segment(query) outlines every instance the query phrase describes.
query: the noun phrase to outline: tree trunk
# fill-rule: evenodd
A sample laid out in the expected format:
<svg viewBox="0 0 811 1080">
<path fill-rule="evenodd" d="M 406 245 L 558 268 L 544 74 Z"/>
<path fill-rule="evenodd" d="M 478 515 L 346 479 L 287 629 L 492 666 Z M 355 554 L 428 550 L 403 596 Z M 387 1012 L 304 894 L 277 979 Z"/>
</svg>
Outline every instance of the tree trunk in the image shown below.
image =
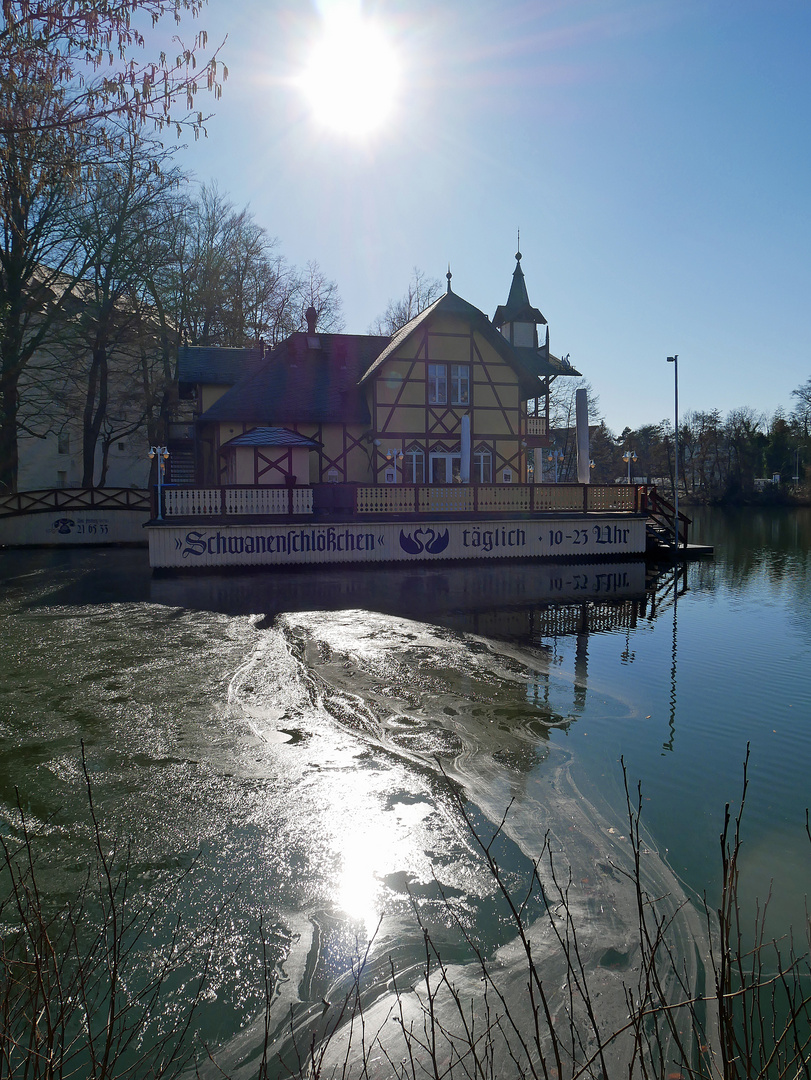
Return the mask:
<svg viewBox="0 0 811 1080">
<path fill-rule="evenodd" d="M 7 493 L 17 492 L 18 461 L 17 424 L 18 376 L 16 372 L 11 372 L 0 377 L 0 492 Z"/>
<path fill-rule="evenodd" d="M 83 414 L 83 445 L 82 449 L 83 461 L 83 470 L 82 487 L 94 487 L 95 454 L 103 421 L 106 417 L 108 389 L 107 351 L 104 344 L 97 341 L 94 345 Z"/>
</svg>

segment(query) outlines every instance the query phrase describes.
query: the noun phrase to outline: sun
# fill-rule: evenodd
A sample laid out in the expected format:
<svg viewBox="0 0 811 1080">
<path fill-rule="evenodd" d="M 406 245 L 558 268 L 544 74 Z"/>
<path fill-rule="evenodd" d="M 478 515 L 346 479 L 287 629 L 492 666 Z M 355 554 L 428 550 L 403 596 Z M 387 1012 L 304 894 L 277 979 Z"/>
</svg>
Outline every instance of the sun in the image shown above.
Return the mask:
<svg viewBox="0 0 811 1080">
<path fill-rule="evenodd" d="M 314 121 L 320 126 L 334 133 L 355 138 L 365 138 L 380 130 L 393 113 L 400 80 L 400 64 L 395 48 L 380 25 L 344 8 L 325 15 L 320 38 L 314 43 L 305 67 L 297 82 L 309 104 Z"/>
</svg>

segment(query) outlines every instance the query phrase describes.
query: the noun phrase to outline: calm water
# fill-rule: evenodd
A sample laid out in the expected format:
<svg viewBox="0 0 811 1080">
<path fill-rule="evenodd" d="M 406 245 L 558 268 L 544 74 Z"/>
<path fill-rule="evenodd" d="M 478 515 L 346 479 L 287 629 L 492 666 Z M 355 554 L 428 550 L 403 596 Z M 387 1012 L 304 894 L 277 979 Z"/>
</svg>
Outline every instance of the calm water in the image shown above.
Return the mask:
<svg viewBox="0 0 811 1080">
<path fill-rule="evenodd" d="M 549 829 L 569 863 L 598 897 L 594 852 L 609 853 L 625 822 L 620 759 L 643 790 L 645 821 L 658 859 L 650 872 L 666 889 L 715 896 L 724 805 L 739 799 L 747 742 L 752 746 L 741 873 L 745 898 L 763 897 L 774 879 L 773 931 L 802 923 L 811 877 L 804 811 L 811 798 L 811 512 L 698 512 L 695 539 L 715 545 L 716 557 L 647 584 L 643 565 L 554 567 L 502 566 L 152 579 L 144 551 L 2 552 L 0 618 L 0 829 L 15 834 L 15 788 L 46 856 L 48 884 L 56 898 L 72 888 L 89 837 L 78 750 L 83 739 L 104 829 L 133 840 L 137 886 L 146 892 L 157 873 L 202 856 L 178 907 L 187 926 L 201 923 L 228 896 L 203 1025 L 209 1038 L 243 1037 L 231 1059 L 250 1053 L 261 992 L 257 915 L 265 918 L 283 1006 L 294 1000 L 319 1002 L 348 964 L 356 944 L 385 916 L 373 960 L 385 979 L 385 957 L 394 950 L 406 969 L 418 959 L 422 939 L 409 916 L 409 891 L 462 962 L 466 951 L 446 927 L 438 887 L 454 897 L 464 921 L 486 951 L 501 943 L 504 930 L 489 886 L 449 796 L 449 783 L 459 784 L 482 829 L 516 799 L 499 859 L 518 883 Z M 628 907 L 604 933 L 621 933 Z M 153 928 L 158 949 L 168 925 Z"/>
</svg>

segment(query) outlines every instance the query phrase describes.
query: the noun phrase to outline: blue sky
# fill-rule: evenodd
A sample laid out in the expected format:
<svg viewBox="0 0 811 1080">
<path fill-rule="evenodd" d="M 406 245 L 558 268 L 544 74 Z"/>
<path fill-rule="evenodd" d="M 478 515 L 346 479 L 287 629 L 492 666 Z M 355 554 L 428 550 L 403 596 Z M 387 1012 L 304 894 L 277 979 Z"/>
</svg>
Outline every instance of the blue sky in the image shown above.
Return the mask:
<svg viewBox="0 0 811 1080">
<path fill-rule="evenodd" d="M 747 406 L 766 413 L 794 406 L 790 391 L 811 377 L 811 9 L 809 0 L 433 0 L 382 0 L 363 9 L 386 34 L 401 64 L 400 95 L 383 129 L 361 141 L 316 124 L 295 81 L 320 30 L 321 18 L 353 0 L 238 0 L 210 0 L 201 19 L 213 43 L 229 35 L 221 54 L 230 71 L 219 103 L 200 95 L 199 104 L 214 111 L 207 136 L 178 155 L 200 180 L 215 180 L 239 207 L 247 204 L 293 263 L 314 259 L 340 287 L 347 332 L 366 332 L 372 320 L 405 291 L 413 265 L 442 280 L 450 261 L 455 291 L 491 316 L 509 292 L 518 228 L 529 296 L 549 320 L 552 350 L 569 356 L 591 382 L 609 426 L 616 431 L 673 416 L 673 370 L 665 356 L 679 353 L 680 411 Z"/>
</svg>

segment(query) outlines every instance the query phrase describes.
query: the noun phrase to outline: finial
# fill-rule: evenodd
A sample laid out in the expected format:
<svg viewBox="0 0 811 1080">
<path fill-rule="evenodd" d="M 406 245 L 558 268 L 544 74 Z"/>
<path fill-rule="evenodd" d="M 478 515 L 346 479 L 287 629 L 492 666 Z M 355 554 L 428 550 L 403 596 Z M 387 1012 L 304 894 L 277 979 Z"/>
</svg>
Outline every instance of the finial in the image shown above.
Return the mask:
<svg viewBox="0 0 811 1080">
<path fill-rule="evenodd" d="M 451 293 L 451 283 L 452 275 L 450 267 L 450 262 L 448 265 L 448 271 L 446 275 L 447 281 L 447 293 Z"/>
<path fill-rule="evenodd" d="M 518 240 L 517 245 L 517 251 L 515 257 L 518 263 L 521 259 L 520 244 L 520 229 L 518 229 L 517 240 Z"/>
</svg>

